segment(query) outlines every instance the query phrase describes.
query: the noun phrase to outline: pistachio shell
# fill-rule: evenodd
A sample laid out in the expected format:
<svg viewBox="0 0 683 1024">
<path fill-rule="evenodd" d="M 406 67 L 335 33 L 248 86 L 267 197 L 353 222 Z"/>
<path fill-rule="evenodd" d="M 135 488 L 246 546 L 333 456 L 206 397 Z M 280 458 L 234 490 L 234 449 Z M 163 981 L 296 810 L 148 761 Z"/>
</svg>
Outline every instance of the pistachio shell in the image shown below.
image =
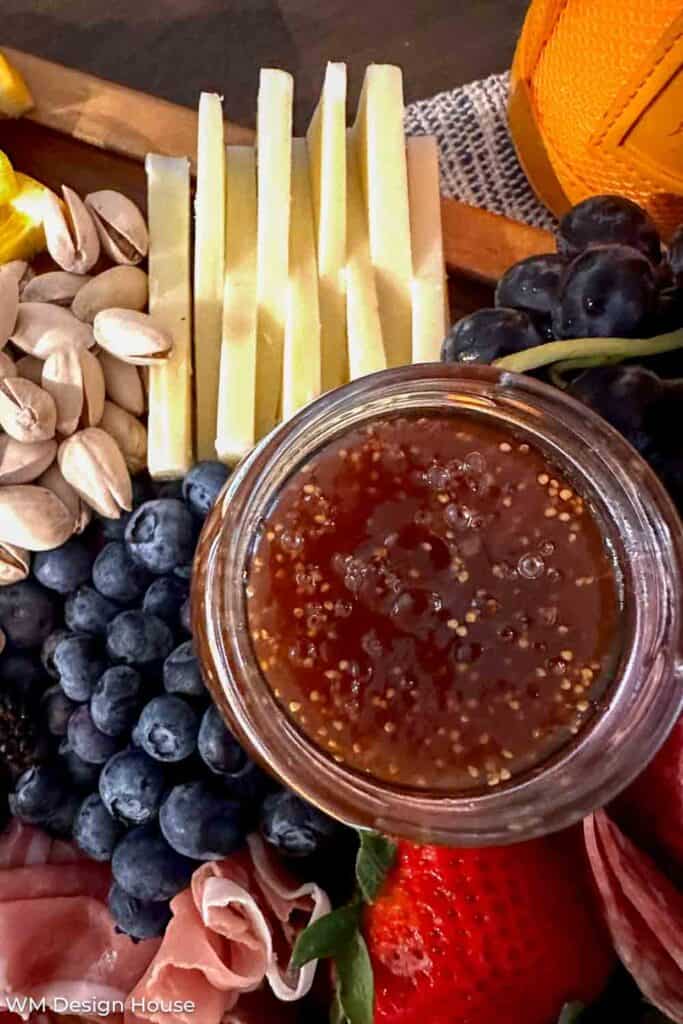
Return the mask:
<svg viewBox="0 0 683 1024">
<path fill-rule="evenodd" d="M 0 541 L 33 551 L 49 550 L 66 542 L 73 532 L 73 516 L 60 499 L 50 490 L 42 486 L 30 485 L 13 485 L 0 488 Z"/>
<path fill-rule="evenodd" d="M 92 323 L 99 312 L 114 307 L 136 310 L 142 310 L 146 308 L 148 297 L 148 283 L 146 273 L 137 267 L 129 266 L 116 266 L 105 271 L 90 280 L 75 296 L 71 308 L 74 315 L 85 322 Z"/>
<path fill-rule="evenodd" d="M 44 487 L 53 492 L 63 503 L 73 516 L 74 522 L 74 532 L 79 534 L 83 532 L 92 519 L 92 510 L 82 499 L 69 483 L 65 480 L 56 461 L 48 469 L 36 482 L 37 485 Z"/>
<path fill-rule="evenodd" d="M 16 282 L 21 296 L 24 286 L 33 278 L 34 273 L 28 262 L 21 260 L 15 260 L 4 264 L 0 264 L 0 277 L 8 276 L 13 278 Z"/>
<path fill-rule="evenodd" d="M 53 259 L 62 270 L 79 274 L 85 274 L 93 267 L 100 255 L 100 242 L 92 215 L 80 197 L 70 188 L 63 186 L 62 191 L 66 208 L 53 193 L 49 192 L 45 194 L 43 223 L 47 248 Z"/>
<path fill-rule="evenodd" d="M 53 303 L 66 307 L 70 307 L 78 292 L 91 280 L 91 276 L 72 273 L 65 271 L 52 271 L 35 276 L 24 288 L 22 294 L 22 301 L 31 301 Z"/>
<path fill-rule="evenodd" d="M 81 417 L 81 425 L 85 427 L 97 426 L 102 418 L 105 402 L 105 383 L 103 370 L 97 357 L 91 352 L 87 350 L 79 350 L 79 354 L 83 383 L 83 407 Z"/>
<path fill-rule="evenodd" d="M 122 452 L 129 470 L 134 475 L 143 470 L 147 464 L 147 430 L 138 418 L 108 400 L 104 406 L 104 411 L 100 424 L 102 428 L 114 438 Z"/>
<path fill-rule="evenodd" d="M 93 214 L 102 247 L 107 255 L 116 263 L 134 265 L 138 263 L 147 255 L 149 243 L 147 226 L 140 210 L 127 196 L 113 190 L 101 190 L 85 196 L 85 203 Z"/>
<path fill-rule="evenodd" d="M 111 436 L 100 428 L 92 427 L 80 431 L 63 441 L 58 452 L 59 467 L 65 479 L 89 505 L 102 515 L 111 518 L 119 518 L 122 510 L 130 510 L 132 506 L 132 486 L 130 476 L 120 449 Z"/>
<path fill-rule="evenodd" d="M 36 384 L 41 385 L 43 368 L 43 361 L 31 355 L 24 355 L 16 363 L 16 375 L 31 381 Z"/>
<path fill-rule="evenodd" d="M 110 400 L 133 415 L 140 416 L 144 414 L 146 407 L 146 398 L 139 369 L 134 365 L 122 361 L 111 355 L 103 349 L 98 349 L 97 357 L 102 367 L 104 375 L 106 394 Z"/>
<path fill-rule="evenodd" d="M 53 352 L 61 348 L 73 346 L 80 348 L 90 348 L 94 343 L 94 336 L 90 326 L 79 321 L 70 311 L 48 303 L 28 302 L 19 304 L 18 318 L 10 339 L 23 351 L 40 359 L 45 359 Z"/>
<path fill-rule="evenodd" d="M 97 314 L 93 326 L 95 338 L 101 347 L 117 358 L 135 365 L 155 365 L 169 356 L 173 343 L 172 337 L 165 327 L 156 322 L 151 315 L 142 312 L 112 307 Z"/>
<path fill-rule="evenodd" d="M 0 426 L 15 440 L 25 443 L 50 440 L 54 435 L 56 426 L 57 412 L 54 400 L 49 393 L 29 380 L 17 377 L 8 377 L 0 381 Z"/>
<path fill-rule="evenodd" d="M 30 570 L 30 556 L 26 549 L 0 541 L 0 586 L 10 585 L 27 578 Z M 0 654 L 4 643 L 4 633 L 0 641 Z"/>
<path fill-rule="evenodd" d="M 67 347 L 56 351 L 49 356 L 43 365 L 42 386 L 52 397 L 56 405 L 57 415 L 56 429 L 59 434 L 66 436 L 73 433 L 78 427 L 84 403 L 84 390 L 82 369 L 78 349 L 71 347 Z"/>
<path fill-rule="evenodd" d="M 54 459 L 57 452 L 57 443 L 53 440 L 49 440 L 27 443 L 22 443 L 7 435 L 0 435 L 0 484 L 24 484 L 32 482 L 44 472 Z"/>
<path fill-rule="evenodd" d="M 2 275 L 0 279 L 0 351 L 12 335 L 16 322 L 19 308 L 19 289 L 16 281 L 12 275 Z"/>
<path fill-rule="evenodd" d="M 21 376 L 17 367 L 18 367 L 6 352 L 0 351 L 0 381 L 6 377 Z"/>
</svg>

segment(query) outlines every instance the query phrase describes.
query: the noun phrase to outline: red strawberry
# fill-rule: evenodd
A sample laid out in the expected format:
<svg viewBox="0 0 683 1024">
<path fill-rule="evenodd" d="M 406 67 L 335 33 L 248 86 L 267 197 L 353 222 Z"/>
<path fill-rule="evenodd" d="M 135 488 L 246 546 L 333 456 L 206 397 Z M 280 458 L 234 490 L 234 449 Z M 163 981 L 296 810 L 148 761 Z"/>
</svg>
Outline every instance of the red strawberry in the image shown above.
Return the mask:
<svg viewBox="0 0 683 1024">
<path fill-rule="evenodd" d="M 500 848 L 457 849 L 399 843 L 396 862 L 376 903 L 365 910 L 364 928 L 373 965 L 375 984 L 375 1024 L 548 1024 L 556 1020 L 564 1003 L 575 999 L 587 1003 L 599 996 L 615 961 L 611 944 L 601 923 L 576 833 L 565 834 Z"/>
</svg>

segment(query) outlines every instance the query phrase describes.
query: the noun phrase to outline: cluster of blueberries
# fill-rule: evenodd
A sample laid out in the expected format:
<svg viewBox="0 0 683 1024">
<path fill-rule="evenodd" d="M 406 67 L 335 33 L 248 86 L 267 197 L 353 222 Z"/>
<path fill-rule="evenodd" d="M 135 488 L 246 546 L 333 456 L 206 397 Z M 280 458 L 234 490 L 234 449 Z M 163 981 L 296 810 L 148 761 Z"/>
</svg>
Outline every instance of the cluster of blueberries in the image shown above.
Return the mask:
<svg viewBox="0 0 683 1024">
<path fill-rule="evenodd" d="M 186 885 L 198 861 L 223 857 L 240 848 L 248 831 L 259 826 L 265 839 L 286 856 L 307 857 L 331 840 L 338 825 L 271 781 L 247 756 L 223 723 L 204 686 L 190 635 L 189 592 L 193 555 L 201 526 L 228 474 L 220 463 L 204 462 L 194 467 L 181 483 L 157 486 L 146 476 L 135 478 L 134 510 L 117 521 L 97 519 L 83 536 L 35 557 L 30 578 L 0 591 L 0 622 L 10 644 L 0 661 L 0 685 L 18 687 L 40 701 L 46 750 L 36 763 L 21 774 L 9 798 L 10 811 L 23 820 L 72 838 L 92 859 L 112 862 L 111 910 L 118 927 L 138 940 L 162 933 L 170 916 L 169 900 Z"/>
<path fill-rule="evenodd" d="M 441 354 L 443 362 L 486 363 L 550 341 L 601 337 L 648 339 L 683 327 L 683 224 L 677 229 L 665 250 L 653 221 L 641 207 L 622 196 L 594 196 L 573 207 L 560 221 L 557 237 L 557 252 L 529 257 L 510 267 L 497 284 L 494 308 L 481 309 L 457 321 L 444 341 Z M 625 357 L 621 364 L 596 366 L 585 370 L 570 383 L 569 392 L 595 410 L 626 436 L 662 477 L 679 507 L 683 509 L 683 454 L 675 432 L 669 427 L 683 400 L 683 360 L 680 350 L 667 355 L 648 357 L 649 370 Z"/>
</svg>

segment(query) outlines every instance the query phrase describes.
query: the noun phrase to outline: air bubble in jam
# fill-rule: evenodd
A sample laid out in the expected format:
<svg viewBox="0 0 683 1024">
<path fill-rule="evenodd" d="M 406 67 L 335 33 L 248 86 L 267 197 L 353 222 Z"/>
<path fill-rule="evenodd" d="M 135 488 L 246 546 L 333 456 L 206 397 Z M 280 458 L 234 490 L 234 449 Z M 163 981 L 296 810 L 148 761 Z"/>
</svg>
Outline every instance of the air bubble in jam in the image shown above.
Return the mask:
<svg viewBox="0 0 683 1024">
<path fill-rule="evenodd" d="M 613 567 L 596 518 L 572 481 L 533 444 L 468 414 L 384 418 L 352 431 L 315 453 L 306 467 L 289 478 L 263 522 L 254 547 L 247 608 L 253 647 L 262 671 L 282 707 L 309 739 L 346 767 L 393 784 L 443 792 L 505 786 L 571 742 L 595 713 L 618 656 L 618 598 Z"/>
</svg>

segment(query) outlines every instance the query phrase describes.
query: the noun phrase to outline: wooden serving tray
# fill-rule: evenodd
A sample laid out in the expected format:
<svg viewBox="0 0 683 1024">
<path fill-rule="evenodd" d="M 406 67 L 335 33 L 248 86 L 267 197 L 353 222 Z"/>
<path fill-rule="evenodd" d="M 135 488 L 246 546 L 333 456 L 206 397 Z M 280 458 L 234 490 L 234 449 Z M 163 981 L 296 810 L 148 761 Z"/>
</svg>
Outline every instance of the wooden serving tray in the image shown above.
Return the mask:
<svg viewBox="0 0 683 1024">
<path fill-rule="evenodd" d="M 16 167 L 57 189 L 65 182 L 82 194 L 103 187 L 122 189 L 144 208 L 147 199 L 143 161 L 147 151 L 189 156 L 194 166 L 196 152 L 197 114 L 192 110 L 4 46 L 7 56 L 23 74 L 35 98 L 35 108 L 21 120 L 0 120 L 0 148 L 5 150 Z M 492 285 L 508 266 L 526 256 L 555 248 L 550 233 L 444 198 L 442 204 L 444 243 L 453 318 L 491 302 Z M 255 133 L 249 129 L 226 121 L 226 138 L 233 143 L 251 144 Z"/>
</svg>

